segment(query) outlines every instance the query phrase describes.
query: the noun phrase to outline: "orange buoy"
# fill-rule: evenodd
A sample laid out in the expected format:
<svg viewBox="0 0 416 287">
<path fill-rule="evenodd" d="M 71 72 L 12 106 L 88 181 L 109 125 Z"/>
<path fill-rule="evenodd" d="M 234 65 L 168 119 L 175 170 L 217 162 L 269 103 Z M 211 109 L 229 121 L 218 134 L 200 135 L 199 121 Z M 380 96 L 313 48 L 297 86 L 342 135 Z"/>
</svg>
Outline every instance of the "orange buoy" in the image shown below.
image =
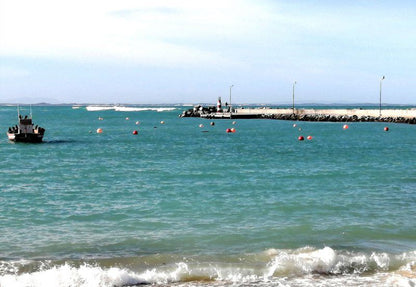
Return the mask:
<svg viewBox="0 0 416 287">
<path fill-rule="evenodd" d="M 304 139 L 304 137 L 303 136 L 299 136 L 298 139 L 299 141 L 303 141 Z"/>
<path fill-rule="evenodd" d="M 136 131 L 135 129 L 132 133 L 134 134 L 132 135 L 137 135 L 138 133 L 137 129 Z"/>
<path fill-rule="evenodd" d="M 235 128 L 231 128 L 231 132 L 234 133 L 236 132 L 236 129 Z"/>
<path fill-rule="evenodd" d="M 100 128 L 98 128 L 96 132 L 98 133 L 102 133 L 104 131 Z"/>
<path fill-rule="evenodd" d="M 165 124 L 165 122 L 164 121 L 160 121 L 161 124 Z"/>
<path fill-rule="evenodd" d="M 346 123 L 343 127 L 343 129 L 348 129 L 349 127 Z"/>
<path fill-rule="evenodd" d="M 297 124 L 293 124 L 293 127 L 296 128 L 297 126 Z"/>
<path fill-rule="evenodd" d="M 388 127 L 384 127 L 384 131 L 389 131 L 389 128 Z"/>
<path fill-rule="evenodd" d="M 226 131 L 226 133 L 231 133 L 232 132 L 230 128 L 227 128 Z"/>
<path fill-rule="evenodd" d="M 312 140 L 313 137 L 309 135 L 310 136 L 307 136 L 308 141 L 309 140 Z"/>
<path fill-rule="evenodd" d="M 199 127 L 202 128 L 205 126 L 202 124 L 200 124 Z"/>
</svg>

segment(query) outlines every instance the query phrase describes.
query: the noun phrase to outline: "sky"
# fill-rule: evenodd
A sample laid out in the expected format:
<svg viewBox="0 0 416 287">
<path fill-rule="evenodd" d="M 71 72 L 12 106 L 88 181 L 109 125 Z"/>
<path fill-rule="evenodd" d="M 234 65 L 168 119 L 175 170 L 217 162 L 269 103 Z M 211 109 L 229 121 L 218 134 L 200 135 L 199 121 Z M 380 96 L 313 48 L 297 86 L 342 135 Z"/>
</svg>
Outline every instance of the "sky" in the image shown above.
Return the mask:
<svg viewBox="0 0 416 287">
<path fill-rule="evenodd" d="M 351 1 L 325 0 L 212 0 L 208 1 L 190 0 L 78 0 L 66 1 L 44 0 L 0 0 L 0 102 L 39 103 L 81 103 L 112 104 L 215 103 L 220 95 L 224 102 L 228 100 L 231 89 L 233 103 L 254 103 L 291 104 L 294 89 L 296 103 L 379 103 L 381 86 L 383 104 L 416 104 L 416 5 L 414 1 L 360 0 Z"/>
</svg>

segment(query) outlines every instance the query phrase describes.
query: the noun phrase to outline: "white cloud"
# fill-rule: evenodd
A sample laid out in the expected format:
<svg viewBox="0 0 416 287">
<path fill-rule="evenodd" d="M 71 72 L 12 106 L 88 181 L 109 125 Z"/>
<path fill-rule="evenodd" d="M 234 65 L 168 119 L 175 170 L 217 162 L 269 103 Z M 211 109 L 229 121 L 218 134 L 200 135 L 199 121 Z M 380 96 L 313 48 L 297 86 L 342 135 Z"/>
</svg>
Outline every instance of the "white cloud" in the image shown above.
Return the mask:
<svg viewBox="0 0 416 287">
<path fill-rule="evenodd" d="M 213 41 L 220 46 L 223 39 L 237 39 L 251 33 L 249 24 L 243 20 L 250 21 L 249 15 L 257 15 L 252 13 L 253 6 L 241 5 L 242 1 L 187 1 L 183 0 L 161 1 L 62 1 L 44 0 L 37 1 L 1 0 L 0 22 L 1 55 L 41 57 L 89 61 L 115 61 L 141 63 L 155 65 L 170 65 L 174 64 L 195 65 L 221 63 L 228 65 L 238 64 L 221 54 L 221 50 L 204 48 L 205 41 L 212 46 Z"/>
<path fill-rule="evenodd" d="M 215 94 L 214 86 L 226 86 L 231 82 L 238 86 L 245 85 L 239 93 L 253 94 L 262 88 L 265 93 L 276 85 L 289 88 L 295 79 L 312 94 L 320 95 L 322 90 L 330 89 L 339 91 L 341 86 L 348 86 L 343 93 L 357 93 L 343 81 L 356 83 L 360 86 L 370 85 L 372 76 L 382 73 L 398 75 L 410 83 L 414 77 L 415 49 L 416 37 L 413 28 L 416 24 L 415 10 L 409 9 L 410 4 L 380 4 L 361 1 L 356 3 L 292 1 L 284 0 L 222 0 L 202 1 L 180 0 L 82 0 L 66 1 L 44 0 L 0 0 L 0 56 L 8 66 L 1 71 L 2 77 L 23 77 L 28 70 L 38 77 L 33 85 L 43 85 L 60 89 L 71 97 L 75 94 L 86 94 L 90 85 L 100 90 L 101 94 L 123 87 L 126 95 L 136 94 L 138 74 L 142 80 L 140 90 L 152 90 L 152 83 L 161 89 L 160 81 L 162 76 L 166 93 L 179 94 L 184 93 L 183 83 L 194 83 L 189 92 L 193 96 L 193 88 L 204 86 L 207 95 Z M 109 72 L 122 76 L 123 85 L 118 83 L 101 88 Z M 8 80 L 3 83 L 3 89 L 7 88 L 21 92 L 22 87 Z M 62 85 L 61 78 L 66 79 L 72 85 Z"/>
</svg>

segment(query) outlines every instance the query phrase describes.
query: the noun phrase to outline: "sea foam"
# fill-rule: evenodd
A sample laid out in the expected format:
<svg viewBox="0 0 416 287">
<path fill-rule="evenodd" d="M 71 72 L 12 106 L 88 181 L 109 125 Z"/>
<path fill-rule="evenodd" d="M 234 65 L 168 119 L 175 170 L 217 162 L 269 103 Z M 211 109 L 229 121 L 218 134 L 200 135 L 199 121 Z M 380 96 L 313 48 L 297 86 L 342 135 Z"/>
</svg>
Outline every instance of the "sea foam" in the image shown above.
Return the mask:
<svg viewBox="0 0 416 287">
<path fill-rule="evenodd" d="M 87 106 L 86 109 L 88 111 L 101 111 L 112 110 L 122 112 L 131 112 L 150 111 L 163 112 L 176 110 L 176 108 L 174 107 L 139 107 L 119 106 Z"/>
<path fill-rule="evenodd" d="M 132 286 L 146 284 L 161 285 L 165 286 L 170 284 L 191 286 L 218 285 L 216 286 L 247 284 L 251 286 L 281 286 L 281 284 L 289 286 L 312 286 L 316 285 L 329 286 L 347 285 L 356 286 L 363 284 L 371 286 L 385 285 L 394 286 L 414 286 L 416 282 L 416 251 L 397 255 L 382 253 L 365 254 L 337 251 L 329 247 L 318 249 L 307 247 L 293 250 L 268 250 L 260 254 L 253 254 L 241 255 L 239 260 L 232 259 L 219 261 L 202 257 L 190 259 L 183 257 L 183 261 L 161 263 L 149 268 L 140 270 L 114 263 L 112 267 L 102 267 L 99 260 L 95 263 L 85 263 L 77 266 L 67 263 L 54 265 L 48 264 L 38 265 L 33 272 L 22 272 L 11 266 L 4 268 L 7 264 L 1 264 L 0 286 L 20 287 L 25 286 L 58 286 L 72 286 L 76 287 L 97 286 Z M 21 267 L 25 262 L 15 262 Z"/>
<path fill-rule="evenodd" d="M 103 268 L 86 264 L 79 267 L 73 267 L 68 264 L 67 264 L 31 273 L 26 273 L 18 275 L 6 275 L 0 277 L 0 286 L 8 286 L 12 287 L 31 286 L 35 287 L 40 286 L 48 287 L 71 286 L 83 287 L 108 286 L 122 286 L 146 283 L 145 281 L 133 273 L 124 269 L 116 268 L 103 269 Z"/>
</svg>

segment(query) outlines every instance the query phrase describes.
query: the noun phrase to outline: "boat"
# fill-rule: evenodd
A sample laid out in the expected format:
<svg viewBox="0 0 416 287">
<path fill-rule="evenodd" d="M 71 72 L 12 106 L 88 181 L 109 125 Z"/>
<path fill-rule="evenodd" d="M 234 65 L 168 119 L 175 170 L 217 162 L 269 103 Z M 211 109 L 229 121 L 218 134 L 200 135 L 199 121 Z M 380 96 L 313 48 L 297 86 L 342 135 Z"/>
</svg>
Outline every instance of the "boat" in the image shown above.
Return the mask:
<svg viewBox="0 0 416 287">
<path fill-rule="evenodd" d="M 42 142 L 45 131 L 45 129 L 37 125 L 34 125 L 32 121 L 32 115 L 31 111 L 29 116 L 27 115 L 23 117 L 20 113 L 19 107 L 18 109 L 18 121 L 19 119 L 18 125 L 12 126 L 14 127 L 9 127 L 7 134 L 9 140 L 15 142 L 38 143 Z"/>
</svg>

